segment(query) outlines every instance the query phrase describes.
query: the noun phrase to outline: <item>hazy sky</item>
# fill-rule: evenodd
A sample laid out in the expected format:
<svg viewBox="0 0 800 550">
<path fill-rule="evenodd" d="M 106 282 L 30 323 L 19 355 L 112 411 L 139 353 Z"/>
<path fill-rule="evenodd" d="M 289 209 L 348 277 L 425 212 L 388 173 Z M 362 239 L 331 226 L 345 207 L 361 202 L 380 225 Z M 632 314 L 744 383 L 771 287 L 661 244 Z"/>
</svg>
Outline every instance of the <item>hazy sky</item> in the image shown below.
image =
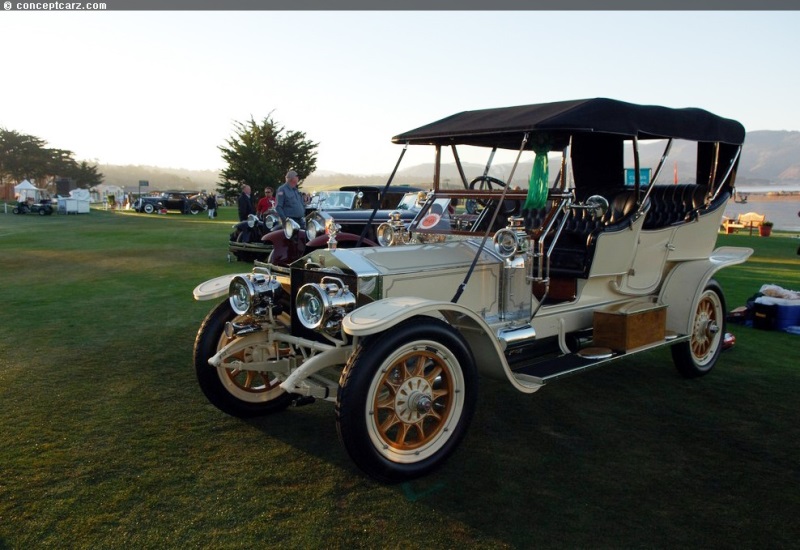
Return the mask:
<svg viewBox="0 0 800 550">
<path fill-rule="evenodd" d="M 389 141 L 395 135 L 462 110 L 597 97 L 676 107 L 700 107 L 743 122 L 747 130 L 800 130 L 798 55 L 800 51 L 800 12 L 252 12 L 182 12 L 0 12 L 0 44 L 3 77 L 0 86 L 0 127 L 43 138 L 51 147 L 72 150 L 78 160 L 195 169 L 220 169 L 223 165 L 218 149 L 234 132 L 234 121 L 261 120 L 269 114 L 288 129 L 302 131 L 319 144 L 317 169 L 349 173 L 388 173 L 402 149 Z M 411 148 L 405 163 L 432 160 Z"/>
</svg>

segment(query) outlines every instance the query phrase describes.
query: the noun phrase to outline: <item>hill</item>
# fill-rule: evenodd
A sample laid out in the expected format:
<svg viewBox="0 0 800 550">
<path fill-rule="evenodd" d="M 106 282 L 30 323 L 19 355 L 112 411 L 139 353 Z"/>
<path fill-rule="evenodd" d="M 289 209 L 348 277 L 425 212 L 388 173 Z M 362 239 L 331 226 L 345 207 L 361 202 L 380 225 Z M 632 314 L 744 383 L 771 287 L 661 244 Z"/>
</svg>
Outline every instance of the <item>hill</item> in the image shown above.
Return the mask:
<svg viewBox="0 0 800 550">
<path fill-rule="evenodd" d="M 754 131 L 747 134 L 737 177 L 738 184 L 763 185 L 782 184 L 800 182 L 800 131 Z M 215 188 L 220 175 L 214 171 L 197 171 L 147 166 L 130 166 L 100 165 L 99 169 L 104 175 L 106 184 L 133 187 L 137 186 L 139 180 L 149 180 L 151 190 L 177 188 L 191 190 L 207 190 Z M 343 174 L 319 170 L 305 179 L 304 186 L 307 190 L 329 189 L 349 185 L 385 185 L 389 173 L 376 175 Z M 695 163 L 693 157 L 694 151 L 687 143 L 675 142 L 661 181 L 671 178 L 676 166 L 680 178 L 687 177 Z M 433 164 L 421 164 L 398 170 L 393 183 L 402 184 L 430 185 L 432 181 Z M 664 143 L 643 143 L 641 150 L 641 162 L 643 166 L 656 166 L 663 152 Z M 518 165 L 512 184 L 525 187 L 532 168 L 532 159 Z M 442 181 L 450 180 L 456 186 L 461 178 L 454 164 L 444 164 L 442 168 Z M 484 165 L 464 162 L 463 167 L 469 181 L 483 172 Z M 498 164 L 493 167 L 492 174 L 506 180 L 512 168 L 511 164 Z M 555 176 L 555 169 L 550 175 Z"/>
<path fill-rule="evenodd" d="M 181 189 L 186 190 L 209 190 L 215 188 L 220 177 L 218 172 L 210 170 L 193 170 L 135 165 L 116 165 L 100 164 L 97 169 L 103 174 L 104 184 L 130 188 L 137 187 L 140 180 L 149 181 L 149 189 L 154 190 Z"/>
</svg>

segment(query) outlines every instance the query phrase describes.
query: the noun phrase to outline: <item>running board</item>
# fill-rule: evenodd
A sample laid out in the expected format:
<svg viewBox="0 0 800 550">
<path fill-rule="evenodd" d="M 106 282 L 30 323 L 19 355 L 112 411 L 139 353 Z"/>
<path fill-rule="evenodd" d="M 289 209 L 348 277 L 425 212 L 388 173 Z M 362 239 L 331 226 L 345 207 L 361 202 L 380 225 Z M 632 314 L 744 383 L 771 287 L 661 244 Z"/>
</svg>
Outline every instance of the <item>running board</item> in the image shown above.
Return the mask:
<svg viewBox="0 0 800 550">
<path fill-rule="evenodd" d="M 677 335 L 661 341 L 630 350 L 618 352 L 596 348 L 586 348 L 577 352 L 539 361 L 534 360 L 526 364 L 522 364 L 513 370 L 514 377 L 524 385 L 543 385 L 550 381 L 580 373 L 620 359 L 626 358 L 639 353 L 689 340 L 691 335 Z"/>
</svg>

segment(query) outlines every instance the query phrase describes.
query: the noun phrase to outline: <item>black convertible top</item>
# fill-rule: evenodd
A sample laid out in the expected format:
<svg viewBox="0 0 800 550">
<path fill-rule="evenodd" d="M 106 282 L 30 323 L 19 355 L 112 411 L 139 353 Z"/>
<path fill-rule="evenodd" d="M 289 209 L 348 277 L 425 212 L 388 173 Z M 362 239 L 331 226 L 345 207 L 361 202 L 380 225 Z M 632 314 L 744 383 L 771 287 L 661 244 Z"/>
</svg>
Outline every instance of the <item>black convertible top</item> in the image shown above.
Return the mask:
<svg viewBox="0 0 800 550">
<path fill-rule="evenodd" d="M 596 98 L 510 107 L 465 111 L 393 137 L 395 143 L 438 145 L 460 144 L 519 149 L 523 132 L 546 134 L 552 150 L 563 147 L 571 133 L 600 133 L 647 139 L 675 138 L 701 142 L 719 142 L 741 146 L 745 137 L 745 129 L 738 121 L 720 117 L 700 108 L 686 108 L 676 109 L 659 106 L 634 104 L 606 98 Z"/>
</svg>

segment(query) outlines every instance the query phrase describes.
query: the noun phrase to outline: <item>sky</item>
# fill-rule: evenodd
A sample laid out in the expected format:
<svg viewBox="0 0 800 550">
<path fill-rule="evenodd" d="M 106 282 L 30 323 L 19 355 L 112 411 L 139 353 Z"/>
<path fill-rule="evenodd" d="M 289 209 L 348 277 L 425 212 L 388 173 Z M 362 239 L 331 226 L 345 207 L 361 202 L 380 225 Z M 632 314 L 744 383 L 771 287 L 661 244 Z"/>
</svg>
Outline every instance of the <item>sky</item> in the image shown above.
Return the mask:
<svg viewBox="0 0 800 550">
<path fill-rule="evenodd" d="M 307 138 L 317 143 L 317 170 L 353 174 L 390 173 L 402 147 L 391 143 L 391 137 L 460 111 L 603 96 L 635 103 L 701 108 L 742 122 L 747 130 L 800 130 L 800 109 L 796 107 L 800 80 L 796 57 L 800 51 L 800 12 L 690 12 L 558 11 L 482 12 L 161 11 L 145 12 L 101 12 L 0 12 L 0 48 L 3 74 L 0 86 L 0 128 L 40 137 L 51 147 L 74 151 L 76 159 L 101 164 L 143 165 L 213 171 L 225 167 L 218 148 L 235 134 L 235 123 L 271 117 L 288 130 L 305 132 Z M 432 161 L 430 149 L 411 146 L 402 166 Z"/>
</svg>

